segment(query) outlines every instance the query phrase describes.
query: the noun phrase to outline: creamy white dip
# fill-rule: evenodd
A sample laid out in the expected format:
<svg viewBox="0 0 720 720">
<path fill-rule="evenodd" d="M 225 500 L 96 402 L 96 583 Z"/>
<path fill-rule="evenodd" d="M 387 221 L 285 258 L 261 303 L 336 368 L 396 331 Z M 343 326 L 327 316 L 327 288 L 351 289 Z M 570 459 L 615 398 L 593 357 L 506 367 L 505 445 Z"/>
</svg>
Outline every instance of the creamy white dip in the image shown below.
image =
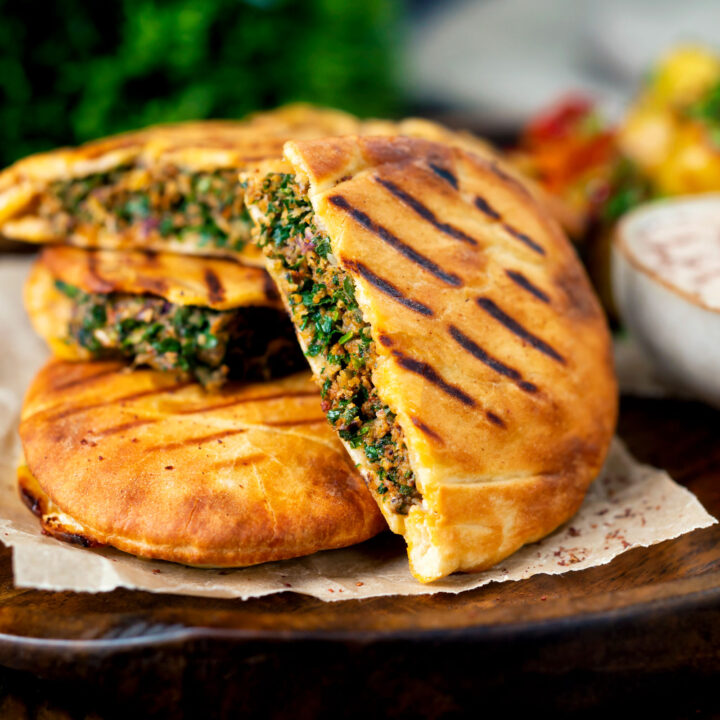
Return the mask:
<svg viewBox="0 0 720 720">
<path fill-rule="evenodd" d="M 632 214 L 623 220 L 623 239 L 632 259 L 667 283 L 696 298 L 705 306 L 720 310 L 720 195 L 713 194 L 661 202 L 636 214 Z"/>
</svg>

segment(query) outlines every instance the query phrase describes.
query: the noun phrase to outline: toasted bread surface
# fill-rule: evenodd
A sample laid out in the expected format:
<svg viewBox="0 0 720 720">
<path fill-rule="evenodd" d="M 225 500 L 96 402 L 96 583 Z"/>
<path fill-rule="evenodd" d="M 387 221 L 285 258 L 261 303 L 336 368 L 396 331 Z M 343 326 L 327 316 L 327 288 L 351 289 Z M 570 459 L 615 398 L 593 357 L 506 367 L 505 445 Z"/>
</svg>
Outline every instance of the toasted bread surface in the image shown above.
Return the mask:
<svg viewBox="0 0 720 720">
<path fill-rule="evenodd" d="M 221 393 L 206 393 L 195 383 L 180 383 L 157 371 L 124 372 L 120 364 L 107 362 L 79 363 L 52 361 L 41 370 L 27 393 L 20 428 L 27 468 L 44 495 L 45 515 L 60 513 L 62 528 L 72 524 L 87 542 L 110 545 L 140 556 L 200 566 L 243 566 L 294 557 L 360 542 L 380 532 L 386 526 L 363 482 L 321 413 L 319 395 L 307 372 L 268 383 L 227 386 Z"/>
<path fill-rule="evenodd" d="M 405 515 L 394 514 L 378 499 L 390 527 L 406 537 L 412 571 L 425 582 L 458 570 L 469 571 L 487 568 L 521 547 L 551 532 L 575 513 L 604 460 L 616 422 L 617 398 L 609 334 L 603 314 L 579 262 L 562 231 L 523 183 L 492 160 L 464 150 L 422 140 L 397 137 L 360 137 L 290 142 L 284 147 L 288 166 L 308 188 L 317 223 L 327 232 L 335 259 L 354 282 L 356 299 L 371 327 L 377 358 L 372 380 L 382 400 L 389 405 L 403 431 L 422 501 Z M 365 462 L 361 450 L 348 448 L 358 463 Z M 309 358 L 314 369 L 319 372 L 320 360 Z"/>
</svg>

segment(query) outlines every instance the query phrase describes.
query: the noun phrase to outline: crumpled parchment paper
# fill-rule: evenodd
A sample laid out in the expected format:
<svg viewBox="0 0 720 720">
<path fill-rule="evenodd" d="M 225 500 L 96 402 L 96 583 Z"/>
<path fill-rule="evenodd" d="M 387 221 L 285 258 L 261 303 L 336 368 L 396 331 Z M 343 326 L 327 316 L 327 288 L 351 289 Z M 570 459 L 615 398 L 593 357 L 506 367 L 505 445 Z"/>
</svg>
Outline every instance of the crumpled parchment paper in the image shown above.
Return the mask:
<svg viewBox="0 0 720 720">
<path fill-rule="evenodd" d="M 637 463 L 615 439 L 605 468 L 591 488 L 579 513 L 566 525 L 540 542 L 523 548 L 500 565 L 484 573 L 455 575 L 430 585 L 421 585 L 410 576 L 402 540 L 388 534 L 349 549 L 329 551 L 298 559 L 233 570 L 194 569 L 159 561 L 145 561 L 109 548 L 89 550 L 71 546 L 41 534 L 38 521 L 19 500 L 15 486 L 15 467 L 20 448 L 16 430 L 24 390 L 48 354 L 30 327 L 21 304 L 21 288 L 30 262 L 25 259 L 0 258 L 0 336 L 5 344 L 0 352 L 0 540 L 13 548 L 14 577 L 17 585 L 49 590 L 99 592 L 121 587 L 163 593 L 246 599 L 286 591 L 303 593 L 328 601 L 389 595 L 411 595 L 441 592 L 457 593 L 495 582 L 524 579 L 538 573 L 557 574 L 604 564 L 630 548 L 655 544 L 716 522 L 691 493 L 674 482 L 665 472 Z"/>
</svg>

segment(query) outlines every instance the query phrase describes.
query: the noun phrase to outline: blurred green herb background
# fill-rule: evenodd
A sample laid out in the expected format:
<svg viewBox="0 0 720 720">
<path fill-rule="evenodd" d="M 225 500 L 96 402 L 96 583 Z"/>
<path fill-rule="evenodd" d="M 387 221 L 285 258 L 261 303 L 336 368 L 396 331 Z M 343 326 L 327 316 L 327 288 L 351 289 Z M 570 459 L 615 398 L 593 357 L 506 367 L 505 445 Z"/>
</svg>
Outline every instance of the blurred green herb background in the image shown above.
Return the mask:
<svg viewBox="0 0 720 720">
<path fill-rule="evenodd" d="M 232 118 L 290 101 L 303 100 L 337 107 L 366 116 L 391 116 L 400 111 L 393 52 L 398 46 L 400 4 L 398 0 L 114 0 L 106 2 L 82 0 L 0 0 L 0 167 L 28 154 L 154 123 L 211 117 Z"/>
</svg>

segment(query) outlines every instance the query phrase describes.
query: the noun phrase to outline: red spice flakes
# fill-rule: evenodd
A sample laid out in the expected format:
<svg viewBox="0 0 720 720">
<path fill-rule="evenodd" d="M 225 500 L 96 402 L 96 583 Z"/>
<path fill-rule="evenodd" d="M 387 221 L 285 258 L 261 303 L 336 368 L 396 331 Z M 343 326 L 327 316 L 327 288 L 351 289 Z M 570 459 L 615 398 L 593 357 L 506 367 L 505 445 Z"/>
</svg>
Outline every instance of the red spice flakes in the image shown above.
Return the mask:
<svg viewBox="0 0 720 720">
<path fill-rule="evenodd" d="M 98 455 L 98 460 L 101 461 L 105 460 L 104 459 L 104 457 L 100 455 L 99 457 Z"/>
<path fill-rule="evenodd" d="M 356 586 L 359 587 L 363 586 L 365 584 L 362 582 L 356 582 Z"/>
<path fill-rule="evenodd" d="M 540 599 L 541 601 L 545 601 L 547 600 L 547 596 L 545 595 L 541 596 Z"/>
<path fill-rule="evenodd" d="M 558 550 L 554 552 L 554 556 L 560 558 L 557 563 L 559 567 L 565 567 L 580 562 L 586 558 L 589 553 L 588 549 L 583 547 L 565 548 L 561 546 Z"/>
<path fill-rule="evenodd" d="M 158 575 L 161 574 L 161 570 L 159 569 L 153 569 L 152 572 L 152 574 Z"/>
<path fill-rule="evenodd" d="M 284 585 L 284 586 L 289 588 L 292 587 L 292 584 L 286 582 L 282 584 Z"/>
<path fill-rule="evenodd" d="M 131 442 L 136 443 L 138 442 L 138 438 L 136 437 L 135 437 L 131 439 Z"/>
<path fill-rule="evenodd" d="M 328 592 L 333 593 L 334 593 L 334 591 L 331 587 L 330 589 L 329 587 Z"/>
<path fill-rule="evenodd" d="M 621 542 L 624 549 L 629 547 L 632 545 L 626 539 L 624 535 L 622 535 L 620 530 L 617 529 L 612 532 L 606 533 L 606 541 L 613 540 L 618 540 Z"/>
<path fill-rule="evenodd" d="M 577 537 L 581 535 L 581 531 L 580 531 L 576 528 L 572 526 L 568 528 L 568 532 L 569 536 L 573 537 Z"/>
<path fill-rule="evenodd" d="M 174 468 L 174 466 L 170 465 L 164 467 L 166 468 L 164 469 L 169 470 L 173 470 Z"/>
</svg>

